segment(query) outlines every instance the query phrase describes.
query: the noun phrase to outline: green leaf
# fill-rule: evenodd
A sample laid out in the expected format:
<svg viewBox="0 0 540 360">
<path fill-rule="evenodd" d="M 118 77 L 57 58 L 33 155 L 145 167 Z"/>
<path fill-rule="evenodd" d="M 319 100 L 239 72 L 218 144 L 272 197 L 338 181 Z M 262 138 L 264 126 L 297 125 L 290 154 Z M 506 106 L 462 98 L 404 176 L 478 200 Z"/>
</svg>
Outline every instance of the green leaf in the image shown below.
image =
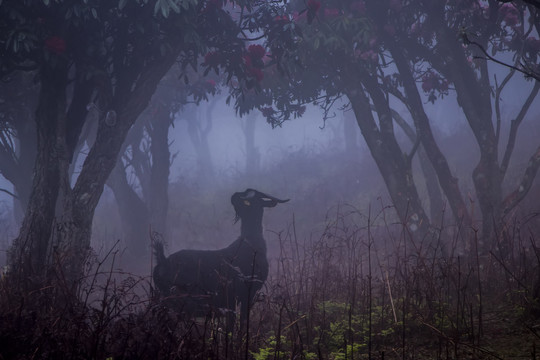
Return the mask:
<svg viewBox="0 0 540 360">
<path fill-rule="evenodd" d="M 127 0 L 119 0 L 118 6 L 119 10 L 121 10 L 126 6 L 127 2 Z"/>
<path fill-rule="evenodd" d="M 94 18 L 97 19 L 98 17 L 97 12 L 95 8 L 92 8 L 91 11 Z"/>
<path fill-rule="evenodd" d="M 313 47 L 316 51 L 319 48 L 320 44 L 320 39 L 319 37 L 315 37 L 313 43 Z"/>
</svg>

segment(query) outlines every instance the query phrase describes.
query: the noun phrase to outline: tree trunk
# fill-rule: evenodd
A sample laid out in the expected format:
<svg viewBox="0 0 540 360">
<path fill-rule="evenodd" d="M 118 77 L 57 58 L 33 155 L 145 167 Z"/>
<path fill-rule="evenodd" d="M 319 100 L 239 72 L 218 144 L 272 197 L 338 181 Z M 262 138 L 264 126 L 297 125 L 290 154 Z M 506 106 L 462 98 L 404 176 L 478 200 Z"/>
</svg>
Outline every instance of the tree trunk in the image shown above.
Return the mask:
<svg viewBox="0 0 540 360">
<path fill-rule="evenodd" d="M 391 51 L 392 55 L 400 74 L 400 78 L 405 89 L 407 105 L 409 107 L 416 129 L 416 133 L 425 149 L 428 157 L 437 175 L 439 183 L 445 194 L 448 200 L 456 221 L 459 224 L 463 223 L 466 227 L 470 227 L 472 222 L 458 185 L 458 179 L 452 174 L 446 158 L 438 146 L 433 135 L 429 120 L 426 114 L 414 79 L 409 65 L 405 59 L 401 48 L 397 44 L 391 43 Z"/>
<path fill-rule="evenodd" d="M 444 202 L 440 189 L 437 175 L 429 159 L 423 146 L 419 144 L 418 149 L 418 156 L 421 168 L 424 175 L 428 195 L 430 203 L 430 217 L 432 225 L 440 225 L 440 221 L 437 220 L 443 216 Z M 394 121 L 399 125 L 413 144 L 417 141 L 417 135 L 409 124 L 402 118 L 400 114 L 395 111 L 392 111 Z"/>
<path fill-rule="evenodd" d="M 149 229 L 150 224 L 149 217 L 149 212 L 147 206 L 130 185 L 127 180 L 123 162 L 119 159 L 107 182 L 114 194 L 118 207 L 123 233 L 126 242 L 129 258 L 137 258 L 147 254 L 148 243 L 144 240 L 148 239 Z"/>
<path fill-rule="evenodd" d="M 169 128 L 172 122 L 170 107 L 165 104 L 159 103 L 155 105 L 158 107 L 154 119 L 152 119 L 150 132 L 151 142 L 152 167 L 150 177 L 150 198 L 146 199 L 150 210 L 150 223 L 153 231 L 156 231 L 165 236 L 167 229 L 167 219 L 169 200 L 168 190 L 171 160 L 168 138 Z"/>
<path fill-rule="evenodd" d="M 448 77 L 455 85 L 458 103 L 463 110 L 480 150 L 480 158 L 472 174 L 479 206 L 482 214 L 482 237 L 485 248 L 489 246 L 488 242 L 493 241 L 494 230 L 501 218 L 502 186 L 502 178 L 498 160 L 498 142 L 492 119 L 491 89 L 486 68 L 477 74 L 467 62 L 460 45 L 453 34 L 447 29 L 440 40 L 446 42 L 442 49 L 449 60 L 443 69 Z"/>
<path fill-rule="evenodd" d="M 66 92 L 65 86 L 67 79 L 68 68 L 66 63 L 59 58 L 55 66 L 45 65 L 41 71 L 41 86 L 36 114 L 37 142 L 38 153 L 35 160 L 32 190 L 29 198 L 26 212 L 22 224 L 19 235 L 15 240 L 10 250 L 9 261 L 13 268 L 16 277 L 31 286 L 39 284 L 46 269 L 47 253 L 55 215 L 55 209 L 59 192 L 62 173 L 61 167 L 62 159 L 66 154 L 64 139 L 65 124 Z"/>
<path fill-rule="evenodd" d="M 363 81 L 373 101 L 379 117 L 379 127 L 375 121 L 367 96 L 356 87 L 348 91 L 347 95 L 351 103 L 358 124 L 373 157 L 380 171 L 400 219 L 410 233 L 413 239 L 421 241 L 429 234 L 430 223 L 419 198 L 413 178 L 410 159 L 400 149 L 393 132 L 391 111 L 380 89 L 373 84 L 373 79 L 365 74 Z"/>
<path fill-rule="evenodd" d="M 114 167 L 116 166 L 119 153 L 129 130 L 137 118 L 146 107 L 155 91 L 160 80 L 175 62 L 177 53 L 170 53 L 159 59 L 158 63 L 143 72 L 137 82 L 135 87 L 129 95 L 123 94 L 116 94 L 106 115 L 100 119 L 95 142 L 84 162 L 81 172 L 73 189 L 67 197 L 64 203 L 64 213 L 60 221 L 59 231 L 55 234 L 55 246 L 68 256 L 69 260 L 64 267 L 64 272 L 75 284 L 82 274 L 83 269 L 90 247 L 92 219 L 105 184 Z"/>
</svg>

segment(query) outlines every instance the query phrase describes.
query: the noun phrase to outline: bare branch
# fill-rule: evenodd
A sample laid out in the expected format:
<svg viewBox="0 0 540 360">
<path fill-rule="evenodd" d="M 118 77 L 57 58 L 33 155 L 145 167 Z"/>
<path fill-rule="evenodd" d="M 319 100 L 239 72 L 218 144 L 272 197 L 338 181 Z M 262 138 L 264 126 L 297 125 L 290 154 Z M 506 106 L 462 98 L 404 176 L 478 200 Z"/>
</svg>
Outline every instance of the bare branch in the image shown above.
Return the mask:
<svg viewBox="0 0 540 360">
<path fill-rule="evenodd" d="M 515 190 L 504 199 L 503 204 L 503 214 L 506 215 L 520 203 L 526 195 L 530 189 L 536 176 L 538 169 L 540 166 L 540 145 L 535 152 L 531 157 L 529 161 L 523 177 L 517 189 Z"/>
<path fill-rule="evenodd" d="M 501 165 L 501 172 L 503 179 L 508 168 L 511 156 L 513 152 L 517 135 L 517 131 L 519 127 L 540 89 L 540 82 L 535 82 L 534 86 L 516 118 L 511 122 L 511 126 L 508 140 L 506 148 Z"/>
<path fill-rule="evenodd" d="M 521 68 L 517 66 L 508 64 L 495 58 L 489 54 L 483 46 L 477 42 L 470 40 L 467 35 L 463 33 L 461 35 L 463 39 L 465 45 L 474 45 L 480 49 L 483 54 L 484 54 L 485 58 L 479 56 L 475 56 L 474 58 L 481 59 L 487 59 L 505 67 L 512 69 L 519 72 L 523 74 L 527 77 L 530 77 L 540 82 L 540 75 L 534 71 L 525 67 L 525 65 L 521 64 Z"/>
</svg>

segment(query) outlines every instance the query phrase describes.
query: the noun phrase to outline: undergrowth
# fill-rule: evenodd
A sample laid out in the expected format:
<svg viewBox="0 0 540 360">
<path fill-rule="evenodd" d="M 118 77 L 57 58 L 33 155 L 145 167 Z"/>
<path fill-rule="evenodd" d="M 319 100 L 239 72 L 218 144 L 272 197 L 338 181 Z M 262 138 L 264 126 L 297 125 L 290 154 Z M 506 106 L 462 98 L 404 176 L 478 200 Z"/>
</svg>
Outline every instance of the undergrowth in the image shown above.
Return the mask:
<svg viewBox="0 0 540 360">
<path fill-rule="evenodd" d="M 474 231 L 467 234 L 461 229 L 435 230 L 427 239 L 413 239 L 406 229 L 385 222 L 384 212 L 366 216 L 350 207 L 341 207 L 327 222 L 326 231 L 318 238 L 298 239 L 294 221 L 287 230 L 269 235 L 280 243 L 280 253 L 272 262 L 271 275 L 251 311 L 248 338 L 244 327 L 232 326 L 214 314 L 207 318 L 189 319 L 163 304 L 155 294 L 149 277 L 137 277 L 114 270 L 115 250 L 106 259 L 90 261 L 86 275 L 80 282 L 75 295 L 70 295 L 61 277 L 54 278 L 41 288 L 25 291 L 8 274 L 0 279 L 0 359 L 347 359 L 536 359 L 540 335 L 540 253 L 533 216 L 522 222 L 515 221 L 493 240 L 490 250 L 478 251 L 478 240 Z"/>
</svg>

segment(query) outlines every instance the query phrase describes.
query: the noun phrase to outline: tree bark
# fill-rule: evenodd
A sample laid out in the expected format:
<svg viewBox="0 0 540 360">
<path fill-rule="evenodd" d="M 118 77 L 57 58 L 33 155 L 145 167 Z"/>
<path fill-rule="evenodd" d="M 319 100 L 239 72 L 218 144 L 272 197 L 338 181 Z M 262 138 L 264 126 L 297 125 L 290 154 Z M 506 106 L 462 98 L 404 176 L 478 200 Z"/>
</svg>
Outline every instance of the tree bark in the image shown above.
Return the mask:
<svg viewBox="0 0 540 360">
<path fill-rule="evenodd" d="M 375 122 L 368 99 L 365 93 L 356 86 L 346 91 L 356 117 L 357 122 L 373 157 L 382 175 L 401 222 L 406 226 L 413 239 L 423 241 L 429 233 L 430 223 L 419 198 L 412 175 L 411 162 L 407 155 L 402 152 L 396 140 L 393 132 L 391 111 L 380 89 L 373 82 L 369 75 L 364 75 L 362 79 L 378 113 L 379 125 Z"/>
<path fill-rule="evenodd" d="M 66 98 L 66 92 L 65 85 L 67 81 L 68 68 L 66 63 L 59 58 L 54 66 L 47 64 L 41 68 L 41 85 L 36 115 L 37 143 L 38 152 L 35 160 L 33 182 L 27 208 L 18 237 L 14 241 L 9 256 L 9 261 L 14 271 L 15 276 L 25 284 L 32 286 L 40 282 L 45 268 L 48 246 L 52 232 L 57 200 L 60 189 L 62 158 L 66 156 L 64 138 Z"/>
<path fill-rule="evenodd" d="M 70 281 L 75 285 L 82 274 L 84 266 L 90 247 L 92 221 L 96 207 L 103 191 L 104 185 L 116 164 L 120 150 L 129 130 L 138 117 L 147 106 L 160 80 L 175 62 L 179 51 L 172 51 L 166 54 L 144 69 L 133 87 L 127 86 L 134 89 L 128 94 L 120 92 L 115 94 L 109 106 L 105 116 L 100 119 L 95 142 L 85 160 L 80 174 L 71 192 L 66 197 L 63 207 L 64 211 L 59 221 L 58 230 L 53 238 L 55 247 L 62 254 L 67 254 L 68 260 L 63 267 L 64 274 L 68 276 Z M 119 90 L 127 87 L 118 86 Z"/>
<path fill-rule="evenodd" d="M 439 183 L 444 192 L 452 210 L 455 219 L 458 224 L 463 224 L 467 227 L 471 226 L 472 222 L 458 185 L 458 179 L 452 174 L 446 158 L 438 146 L 433 134 L 427 114 L 426 114 L 414 79 L 409 65 L 405 58 L 401 48 L 394 43 L 390 41 L 390 50 L 399 72 L 406 94 L 407 106 L 409 107 L 416 129 L 416 133 L 425 149 L 428 157 L 437 175 Z"/>
<path fill-rule="evenodd" d="M 438 41 L 445 42 L 441 47 L 441 53 L 449 59 L 441 69 L 447 78 L 453 82 L 456 90 L 458 103 L 463 110 L 469 125 L 474 135 L 480 151 L 480 158 L 472 174 L 479 206 L 482 214 L 482 232 L 483 246 L 488 246 L 487 242 L 492 240 L 495 228 L 501 217 L 502 189 L 502 178 L 498 161 L 498 142 L 492 119 L 491 88 L 485 70 L 477 73 L 467 63 L 459 44 L 454 35 L 450 34 L 450 30 L 445 28 L 442 36 Z"/>
</svg>

